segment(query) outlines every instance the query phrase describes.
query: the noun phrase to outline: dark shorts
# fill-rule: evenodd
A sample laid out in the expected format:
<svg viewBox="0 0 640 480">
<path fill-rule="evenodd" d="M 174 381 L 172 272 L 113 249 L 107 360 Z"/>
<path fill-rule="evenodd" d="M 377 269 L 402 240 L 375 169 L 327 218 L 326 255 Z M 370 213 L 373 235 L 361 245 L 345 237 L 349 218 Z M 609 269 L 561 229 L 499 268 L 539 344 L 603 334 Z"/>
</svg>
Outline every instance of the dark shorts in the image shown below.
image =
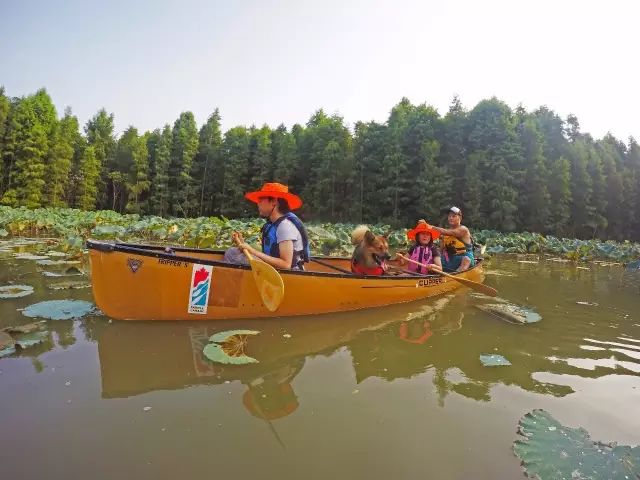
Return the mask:
<svg viewBox="0 0 640 480">
<path fill-rule="evenodd" d="M 474 256 L 472 252 L 466 252 L 461 255 L 443 255 L 441 258 L 443 269 L 446 271 L 456 271 L 460 266 L 464 257 L 470 258 L 470 267 L 475 266 L 475 261 Z"/>
</svg>

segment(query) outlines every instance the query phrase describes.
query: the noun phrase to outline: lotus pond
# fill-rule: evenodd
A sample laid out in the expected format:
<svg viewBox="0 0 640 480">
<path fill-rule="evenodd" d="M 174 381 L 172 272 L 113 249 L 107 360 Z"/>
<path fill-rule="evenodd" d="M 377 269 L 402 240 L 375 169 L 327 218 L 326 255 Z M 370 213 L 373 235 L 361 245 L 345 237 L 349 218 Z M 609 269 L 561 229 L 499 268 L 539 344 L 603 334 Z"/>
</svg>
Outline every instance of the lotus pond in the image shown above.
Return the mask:
<svg viewBox="0 0 640 480">
<path fill-rule="evenodd" d="M 640 274 L 612 262 L 573 263 L 555 255 L 496 255 L 487 261 L 485 282 L 500 291 L 499 298 L 488 298 L 465 289 L 435 299 L 380 309 L 307 318 L 208 322 L 117 322 L 104 316 L 94 308 L 86 259 L 56 240 L 9 239 L 0 243 L 0 334 L 0 466 L 3 479 L 110 479 L 240 478 L 457 479 L 480 478 L 639 478 L 640 466 Z"/>
</svg>

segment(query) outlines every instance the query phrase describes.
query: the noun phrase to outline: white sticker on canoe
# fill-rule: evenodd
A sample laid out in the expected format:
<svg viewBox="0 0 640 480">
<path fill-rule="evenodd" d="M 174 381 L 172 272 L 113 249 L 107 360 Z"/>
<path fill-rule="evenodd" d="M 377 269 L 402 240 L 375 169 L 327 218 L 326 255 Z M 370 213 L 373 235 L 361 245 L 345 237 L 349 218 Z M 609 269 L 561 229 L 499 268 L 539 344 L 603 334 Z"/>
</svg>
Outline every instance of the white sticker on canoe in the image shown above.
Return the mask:
<svg viewBox="0 0 640 480">
<path fill-rule="evenodd" d="M 188 313 L 197 314 L 206 314 L 207 310 L 208 299 L 210 294 L 211 284 L 211 279 L 213 266 L 207 265 L 194 264 L 192 268 L 191 286 L 189 300 Z"/>
</svg>

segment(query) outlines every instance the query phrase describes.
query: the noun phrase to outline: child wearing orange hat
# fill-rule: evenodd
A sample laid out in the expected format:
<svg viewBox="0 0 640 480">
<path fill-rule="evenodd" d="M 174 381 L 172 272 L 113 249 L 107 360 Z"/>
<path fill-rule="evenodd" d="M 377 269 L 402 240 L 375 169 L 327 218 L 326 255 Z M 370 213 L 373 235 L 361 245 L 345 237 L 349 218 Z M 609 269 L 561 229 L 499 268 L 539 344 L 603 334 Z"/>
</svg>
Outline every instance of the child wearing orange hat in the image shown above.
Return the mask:
<svg viewBox="0 0 640 480">
<path fill-rule="evenodd" d="M 420 220 L 417 224 L 415 228 L 407 232 L 407 237 L 415 242 L 409 249 L 408 256 L 411 260 L 428 265 L 435 265 L 441 269 L 442 267 L 439 248 L 433 243 L 441 234 L 435 230 L 424 220 Z M 407 269 L 412 272 L 424 274 L 428 273 L 427 269 L 410 262 L 408 262 Z"/>
</svg>

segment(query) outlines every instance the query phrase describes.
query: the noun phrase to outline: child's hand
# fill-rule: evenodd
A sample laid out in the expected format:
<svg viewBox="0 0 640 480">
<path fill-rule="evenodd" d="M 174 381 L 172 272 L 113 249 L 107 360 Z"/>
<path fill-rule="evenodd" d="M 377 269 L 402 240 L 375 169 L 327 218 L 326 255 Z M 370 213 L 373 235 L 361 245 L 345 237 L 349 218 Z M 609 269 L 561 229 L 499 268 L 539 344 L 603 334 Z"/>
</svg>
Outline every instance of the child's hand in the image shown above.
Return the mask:
<svg viewBox="0 0 640 480">
<path fill-rule="evenodd" d="M 408 253 L 401 251 L 397 251 L 396 254 L 394 261 L 397 262 L 398 265 L 405 267 L 408 263 L 405 258 L 402 257 Z"/>
<path fill-rule="evenodd" d="M 242 234 L 239 232 L 235 232 L 235 230 L 232 234 L 232 240 L 235 245 L 236 245 L 239 249 L 241 245 L 245 243 Z"/>
</svg>

